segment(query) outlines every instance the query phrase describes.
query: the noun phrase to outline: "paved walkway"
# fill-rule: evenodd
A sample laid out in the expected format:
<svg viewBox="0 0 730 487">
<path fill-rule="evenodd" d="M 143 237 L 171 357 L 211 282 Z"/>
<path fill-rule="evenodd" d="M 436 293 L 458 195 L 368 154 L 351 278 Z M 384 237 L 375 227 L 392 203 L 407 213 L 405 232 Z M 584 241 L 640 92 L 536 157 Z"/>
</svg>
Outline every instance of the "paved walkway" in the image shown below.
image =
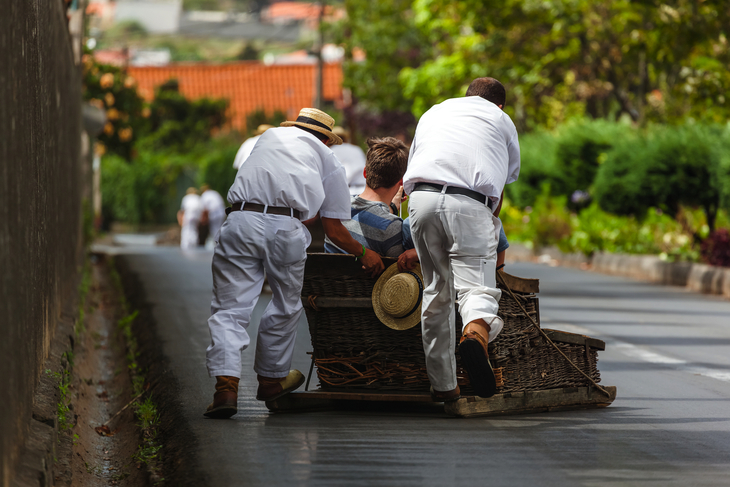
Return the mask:
<svg viewBox="0 0 730 487">
<path fill-rule="evenodd" d="M 227 421 L 206 420 L 201 414 L 211 398 L 214 380 L 207 377 L 203 358 L 209 339 L 206 323 L 211 289 L 210 252 L 182 253 L 178 248 L 131 248 L 124 258 L 142 281 L 173 373 L 179 381 L 184 418 L 190 425 L 201 471 L 209 485 L 285 486 L 298 485 L 498 486 L 727 485 L 730 468 L 730 302 L 718 298 L 581 271 L 528 264 L 508 265 L 508 271 L 516 275 L 541 278 L 540 306 L 543 326 L 587 334 L 607 341 L 607 350 L 598 355 L 604 385 L 618 385 L 618 399 L 607 409 L 493 418 L 454 419 L 430 405 L 416 409 L 369 409 L 284 415 L 271 415 L 262 403 L 256 401 L 251 349 L 244 353 L 238 415 Z M 309 364 L 309 335 L 303 319 L 297 340 L 294 365 L 306 374 Z M 269 297 L 264 295 L 257 306 L 255 314 L 259 317 Z M 185 485 L 184 479 L 176 479 L 176 485 Z M 249 330 L 255 337 L 255 322 Z"/>
</svg>

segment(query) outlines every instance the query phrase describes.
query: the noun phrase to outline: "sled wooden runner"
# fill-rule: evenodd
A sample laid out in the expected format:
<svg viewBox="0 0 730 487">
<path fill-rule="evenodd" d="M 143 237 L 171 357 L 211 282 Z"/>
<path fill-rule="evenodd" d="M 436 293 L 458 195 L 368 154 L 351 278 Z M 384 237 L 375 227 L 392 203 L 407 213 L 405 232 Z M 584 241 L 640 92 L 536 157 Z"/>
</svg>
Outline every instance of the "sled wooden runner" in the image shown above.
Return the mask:
<svg viewBox="0 0 730 487">
<path fill-rule="evenodd" d="M 592 387 L 578 387 L 507 393 L 499 394 L 487 399 L 471 396 L 462 398 L 455 402 L 444 404 L 444 412 L 450 416 L 465 417 L 508 415 L 557 411 L 600 408 L 609 406 L 616 398 L 616 386 L 603 386 L 610 393 L 609 397 Z M 265 404 L 270 411 L 280 413 L 338 409 L 344 402 L 357 401 L 418 403 L 432 403 L 431 395 L 417 394 L 392 394 L 318 391 L 294 392 L 276 400 Z"/>
</svg>

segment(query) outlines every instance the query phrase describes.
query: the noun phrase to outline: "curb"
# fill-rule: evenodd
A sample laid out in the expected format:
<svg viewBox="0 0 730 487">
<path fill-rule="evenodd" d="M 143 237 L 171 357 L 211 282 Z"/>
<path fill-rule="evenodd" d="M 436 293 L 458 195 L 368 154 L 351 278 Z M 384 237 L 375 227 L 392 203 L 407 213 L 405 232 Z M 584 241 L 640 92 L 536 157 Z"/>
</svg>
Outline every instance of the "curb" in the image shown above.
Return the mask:
<svg viewBox="0 0 730 487">
<path fill-rule="evenodd" d="M 589 257 L 581 253 L 564 253 L 554 247 L 541 248 L 536 252 L 522 244 L 511 244 L 507 253 L 508 260 L 514 262 L 536 262 L 592 270 L 606 274 L 632 278 L 659 284 L 686 287 L 689 291 L 722 296 L 730 299 L 730 268 L 717 267 L 704 264 L 685 262 L 667 262 L 654 255 L 615 254 L 602 252 Z"/>
</svg>

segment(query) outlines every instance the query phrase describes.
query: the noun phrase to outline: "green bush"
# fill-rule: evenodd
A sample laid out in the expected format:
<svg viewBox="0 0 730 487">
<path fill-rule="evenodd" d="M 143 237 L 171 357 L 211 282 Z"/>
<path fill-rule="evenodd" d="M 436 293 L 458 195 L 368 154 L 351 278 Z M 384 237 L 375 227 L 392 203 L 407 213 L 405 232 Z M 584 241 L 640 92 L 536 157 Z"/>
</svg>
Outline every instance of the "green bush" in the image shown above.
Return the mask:
<svg viewBox="0 0 730 487">
<path fill-rule="evenodd" d="M 236 176 L 236 171 L 233 167 L 233 162 L 240 145 L 238 141 L 230 139 L 213 140 L 206 152 L 200 156 L 196 181 L 199 187 L 205 184 L 209 184 L 210 188 L 219 192 L 225 201 L 228 192 Z"/>
<path fill-rule="evenodd" d="M 193 151 L 183 154 L 171 151 L 156 151 L 148 148 L 140 150 L 134 162 L 130 164 L 119 156 L 111 155 L 102 158 L 102 178 L 103 214 L 105 222 L 118 221 L 132 224 L 149 223 L 171 223 L 175 221 L 175 213 L 188 186 L 195 185 L 200 186 L 205 183 L 225 197 L 235 177 L 236 173 L 232 166 L 235 155 L 240 145 L 239 141 L 232 138 L 219 138 L 197 145 Z"/>
<path fill-rule="evenodd" d="M 675 216 L 681 207 L 701 207 L 705 213 L 711 231 L 714 227 L 716 216 L 721 203 L 728 198 L 721 193 L 727 190 L 727 183 L 722 176 L 722 172 L 727 165 L 723 151 L 727 144 L 719 130 L 700 126 L 656 127 L 647 137 L 630 137 L 623 140 L 609 153 L 596 178 L 593 194 L 603 210 L 620 215 L 643 216 L 650 207 L 657 207 Z"/>
<path fill-rule="evenodd" d="M 553 134 L 546 132 L 534 132 L 520 137 L 521 166 L 518 181 L 505 187 L 505 193 L 512 204 L 520 208 L 524 208 L 533 205 L 540 194 L 557 181 L 558 175 L 555 166 L 555 153 L 556 139 Z"/>
<path fill-rule="evenodd" d="M 521 172 L 517 182 L 506 187 L 506 192 L 513 204 L 521 208 L 533 205 L 540 194 L 547 189 L 551 195 L 570 197 L 576 191 L 589 192 L 592 186 L 599 167 L 614 144 L 626 137 L 631 130 L 626 124 L 601 121 L 580 120 L 563 126 L 555 132 L 533 132 L 520 137 L 521 161 Z"/>
</svg>

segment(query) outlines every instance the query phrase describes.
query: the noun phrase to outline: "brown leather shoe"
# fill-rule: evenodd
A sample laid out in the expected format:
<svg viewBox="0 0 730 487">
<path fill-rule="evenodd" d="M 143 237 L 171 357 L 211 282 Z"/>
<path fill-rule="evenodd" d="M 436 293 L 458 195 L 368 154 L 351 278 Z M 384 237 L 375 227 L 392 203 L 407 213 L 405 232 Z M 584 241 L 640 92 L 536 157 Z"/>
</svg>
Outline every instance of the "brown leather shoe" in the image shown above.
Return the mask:
<svg viewBox="0 0 730 487">
<path fill-rule="evenodd" d="M 259 375 L 257 377 L 259 384 L 256 399 L 262 401 L 272 401 L 295 390 L 303 384 L 305 380 L 304 375 L 299 371 L 293 368 L 285 378 L 270 378 Z"/>
<path fill-rule="evenodd" d="M 459 346 L 459 350 L 461 361 L 469 376 L 470 382 L 477 396 L 486 398 L 491 397 L 496 393 L 497 388 L 495 376 L 488 358 L 488 336 L 490 329 L 488 324 L 483 325 L 478 322 L 470 322 L 464 329 Z"/>
<path fill-rule="evenodd" d="M 217 376 L 216 391 L 214 394 L 214 401 L 207 408 L 204 416 L 215 419 L 227 419 L 237 413 L 237 402 L 239 378 L 230 376 Z"/>
<path fill-rule="evenodd" d="M 458 384 L 455 389 L 448 391 L 436 391 L 432 386 L 430 390 L 432 399 L 435 402 L 454 402 L 460 398 L 460 389 Z"/>
</svg>

